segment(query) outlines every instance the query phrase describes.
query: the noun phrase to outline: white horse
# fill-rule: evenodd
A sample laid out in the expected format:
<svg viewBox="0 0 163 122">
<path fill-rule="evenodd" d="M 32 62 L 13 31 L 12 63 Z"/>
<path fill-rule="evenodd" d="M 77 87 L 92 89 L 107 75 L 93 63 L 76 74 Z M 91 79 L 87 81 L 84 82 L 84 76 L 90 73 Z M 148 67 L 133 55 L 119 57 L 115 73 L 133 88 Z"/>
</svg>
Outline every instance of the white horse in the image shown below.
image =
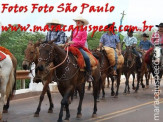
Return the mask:
<svg viewBox="0 0 163 122">
<path fill-rule="evenodd" d="M 2 116 L 3 108 L 9 98 L 9 95 L 10 97 L 12 93 L 13 95 L 14 90 L 14 88 L 13 90 L 16 80 L 16 68 L 17 62 L 16 58 L 12 55 L 12 56 L 6 54 L 1 51 L 0 52 L 2 53 L 7 57 L 1 61 L 0 62 L 0 119 L 2 119 Z"/>
</svg>

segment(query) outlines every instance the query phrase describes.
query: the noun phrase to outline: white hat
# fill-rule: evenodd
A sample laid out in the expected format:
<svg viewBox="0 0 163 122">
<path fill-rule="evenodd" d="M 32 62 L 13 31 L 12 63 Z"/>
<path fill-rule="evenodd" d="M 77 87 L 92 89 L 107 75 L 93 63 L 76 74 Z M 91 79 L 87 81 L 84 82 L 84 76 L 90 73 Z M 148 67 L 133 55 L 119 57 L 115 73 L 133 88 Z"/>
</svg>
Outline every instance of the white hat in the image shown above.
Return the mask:
<svg viewBox="0 0 163 122">
<path fill-rule="evenodd" d="M 50 22 L 46 23 L 48 25 L 53 24 L 64 25 L 58 21 L 60 20 L 54 19 Z"/>
<path fill-rule="evenodd" d="M 77 21 L 78 20 L 84 22 L 84 25 L 88 25 L 89 23 L 87 20 L 80 16 L 79 16 L 76 18 L 72 20 Z"/>
</svg>

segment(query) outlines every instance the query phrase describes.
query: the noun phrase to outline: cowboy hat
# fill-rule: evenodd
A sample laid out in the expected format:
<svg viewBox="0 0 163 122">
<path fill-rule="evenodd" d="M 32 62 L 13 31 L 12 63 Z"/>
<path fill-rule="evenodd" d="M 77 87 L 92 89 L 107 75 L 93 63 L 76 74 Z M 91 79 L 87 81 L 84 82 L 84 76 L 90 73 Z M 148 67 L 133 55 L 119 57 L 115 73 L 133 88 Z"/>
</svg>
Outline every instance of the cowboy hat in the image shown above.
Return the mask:
<svg viewBox="0 0 163 122">
<path fill-rule="evenodd" d="M 83 25 L 88 25 L 89 23 L 87 20 L 80 16 L 79 16 L 76 18 L 72 20 L 77 21 L 81 21 L 85 24 Z"/>
<path fill-rule="evenodd" d="M 111 28 L 109 27 L 113 26 L 113 24 L 109 24 L 107 25 L 108 27 L 106 28 Z M 116 28 L 116 26 L 113 27 Z"/>
<path fill-rule="evenodd" d="M 143 33 L 142 37 L 148 37 L 150 36 L 145 33 Z"/>
<path fill-rule="evenodd" d="M 158 24 L 160 25 L 156 25 L 156 27 L 163 27 L 163 23 Z"/>
<path fill-rule="evenodd" d="M 60 20 L 54 19 L 52 19 L 52 21 L 45 24 L 48 25 L 53 24 L 60 25 L 64 25 L 58 21 Z"/>
<path fill-rule="evenodd" d="M 126 30 L 127 32 L 134 33 L 134 32 L 131 28 Z"/>
</svg>

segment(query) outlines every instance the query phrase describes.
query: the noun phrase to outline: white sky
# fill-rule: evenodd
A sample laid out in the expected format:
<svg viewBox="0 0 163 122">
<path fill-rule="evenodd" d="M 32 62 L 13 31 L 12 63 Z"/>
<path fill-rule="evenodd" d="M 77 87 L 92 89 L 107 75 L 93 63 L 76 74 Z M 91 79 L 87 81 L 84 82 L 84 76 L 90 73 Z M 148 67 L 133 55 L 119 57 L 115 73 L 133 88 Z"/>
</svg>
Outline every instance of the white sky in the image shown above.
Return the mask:
<svg viewBox="0 0 163 122">
<path fill-rule="evenodd" d="M 120 22 L 121 14 L 124 10 L 126 14 L 123 21 L 123 25 L 132 25 L 142 27 L 142 23 L 145 19 L 146 20 L 148 25 L 154 25 L 158 24 L 163 21 L 163 16 L 161 8 L 163 4 L 163 0 L 0 0 L 0 21 L 2 25 L 15 24 L 19 24 L 24 25 L 28 24 L 35 25 L 39 25 L 44 26 L 47 22 L 53 20 L 51 19 L 56 18 L 59 20 L 64 24 L 69 25 L 75 24 L 73 20 L 71 20 L 79 15 L 81 15 L 82 16 L 88 20 L 90 24 L 95 25 L 106 25 L 109 23 L 115 22 L 117 26 L 118 26 Z M 115 7 L 114 11 L 110 13 L 110 12 L 104 13 L 106 12 L 100 13 L 96 13 L 98 12 L 92 13 L 88 13 L 89 8 L 85 9 L 84 13 L 80 14 L 81 8 L 82 7 L 80 7 L 82 3 L 89 3 L 87 4 L 98 6 L 98 5 L 103 6 L 107 3 L 109 3 L 109 7 L 113 5 Z M 15 5 L 16 3 L 20 6 L 24 6 L 27 5 L 29 10 L 25 13 L 12 13 L 14 12 L 8 13 L 7 11 L 3 13 L 1 13 L 2 9 L 2 3 L 9 3 L 9 5 Z M 50 5 L 54 6 L 54 8 L 53 12 L 49 13 L 37 12 L 31 13 L 32 3 L 39 3 L 39 5 L 44 5 L 47 3 L 50 7 Z M 78 6 L 78 10 L 76 12 L 72 13 L 73 12 L 69 13 L 62 12 L 58 13 L 57 10 L 57 6 L 61 4 L 62 3 L 72 3 L 72 5 L 74 5 Z"/>
</svg>

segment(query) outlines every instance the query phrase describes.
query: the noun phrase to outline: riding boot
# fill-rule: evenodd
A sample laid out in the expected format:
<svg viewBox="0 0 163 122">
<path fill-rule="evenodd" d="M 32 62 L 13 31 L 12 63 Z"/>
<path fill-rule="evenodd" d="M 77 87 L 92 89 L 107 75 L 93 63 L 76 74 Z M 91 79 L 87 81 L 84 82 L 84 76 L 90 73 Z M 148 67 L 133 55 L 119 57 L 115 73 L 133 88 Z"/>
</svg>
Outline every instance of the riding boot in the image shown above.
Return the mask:
<svg viewBox="0 0 163 122">
<path fill-rule="evenodd" d="M 88 72 L 87 73 L 87 80 L 88 82 L 92 82 L 93 80 L 93 78 L 91 74 L 91 71 L 90 71 Z"/>
</svg>

